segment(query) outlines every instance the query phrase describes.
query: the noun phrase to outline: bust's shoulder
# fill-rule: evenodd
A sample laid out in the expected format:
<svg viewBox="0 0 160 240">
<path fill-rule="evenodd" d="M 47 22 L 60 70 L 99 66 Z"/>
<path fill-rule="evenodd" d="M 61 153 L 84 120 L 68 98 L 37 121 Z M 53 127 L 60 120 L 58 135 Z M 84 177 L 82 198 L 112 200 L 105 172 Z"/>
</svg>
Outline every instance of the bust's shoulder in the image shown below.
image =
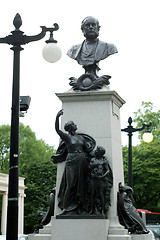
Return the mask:
<svg viewBox="0 0 160 240">
<path fill-rule="evenodd" d="M 107 57 L 112 54 L 119 52 L 118 51 L 115 45 L 110 43 L 109 43 L 99 40 L 98 43 L 98 49 L 99 49 L 104 52 L 103 53 L 104 59 L 107 55 Z M 103 60 L 103 57 L 102 58 Z"/>
<path fill-rule="evenodd" d="M 100 41 L 99 39 L 98 44 L 102 45 L 106 47 L 106 46 L 110 48 L 116 47 L 114 46 L 116 45 L 106 42 L 105 42 L 101 40 Z"/>
<path fill-rule="evenodd" d="M 81 48 L 83 43 L 79 44 L 77 44 L 72 46 L 67 52 L 67 55 L 70 57 L 75 59 L 78 53 Z"/>
<path fill-rule="evenodd" d="M 69 51 L 73 51 L 78 50 L 81 46 L 82 48 L 83 43 L 83 42 L 72 46 L 68 51 L 69 53 Z"/>
</svg>

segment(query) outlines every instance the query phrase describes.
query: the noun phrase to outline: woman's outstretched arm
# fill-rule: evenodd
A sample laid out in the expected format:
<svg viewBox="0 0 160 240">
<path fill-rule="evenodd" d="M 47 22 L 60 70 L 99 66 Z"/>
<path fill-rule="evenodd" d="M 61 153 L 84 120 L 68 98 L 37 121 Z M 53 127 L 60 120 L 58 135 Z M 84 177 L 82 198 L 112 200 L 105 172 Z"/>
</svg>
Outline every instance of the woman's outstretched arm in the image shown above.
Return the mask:
<svg viewBox="0 0 160 240">
<path fill-rule="evenodd" d="M 59 127 L 59 119 L 61 115 L 62 117 L 63 113 L 63 109 L 61 110 L 57 113 L 55 124 L 55 129 L 58 135 L 63 139 L 65 139 L 67 135 L 67 134 L 60 130 Z"/>
</svg>

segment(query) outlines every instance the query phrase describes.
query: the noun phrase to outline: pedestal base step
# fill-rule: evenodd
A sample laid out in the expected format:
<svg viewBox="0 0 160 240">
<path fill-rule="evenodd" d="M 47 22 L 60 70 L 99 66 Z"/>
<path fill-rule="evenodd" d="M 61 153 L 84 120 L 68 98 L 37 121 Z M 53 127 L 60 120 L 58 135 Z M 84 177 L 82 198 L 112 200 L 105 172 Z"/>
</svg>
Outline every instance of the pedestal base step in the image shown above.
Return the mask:
<svg viewBox="0 0 160 240">
<path fill-rule="evenodd" d="M 130 234 L 126 235 L 128 234 L 124 235 L 108 235 L 108 236 L 107 240 L 152 240 L 152 236 L 149 232 L 149 234 Z"/>
<path fill-rule="evenodd" d="M 132 240 L 152 240 L 153 239 L 151 233 L 147 234 L 132 234 L 130 235 Z"/>
<path fill-rule="evenodd" d="M 130 236 L 131 235 L 108 235 L 108 236 L 107 240 L 132 240 Z"/>
<path fill-rule="evenodd" d="M 32 235 L 28 235 L 28 240 L 51 240 L 51 234 L 30 234 Z"/>
<path fill-rule="evenodd" d="M 42 229 L 40 229 L 38 234 L 29 234 L 28 236 L 28 240 L 51 240 L 51 225 L 48 225 L 46 226 Z"/>
</svg>

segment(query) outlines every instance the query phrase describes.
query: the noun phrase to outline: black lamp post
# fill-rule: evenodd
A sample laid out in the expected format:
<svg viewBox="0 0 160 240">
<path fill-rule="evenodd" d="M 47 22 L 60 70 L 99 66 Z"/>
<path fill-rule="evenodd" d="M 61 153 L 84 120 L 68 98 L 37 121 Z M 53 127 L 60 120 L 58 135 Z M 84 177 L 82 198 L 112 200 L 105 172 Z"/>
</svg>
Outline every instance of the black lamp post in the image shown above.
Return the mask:
<svg viewBox="0 0 160 240">
<path fill-rule="evenodd" d="M 50 37 L 49 42 L 57 42 L 53 38 L 53 31 L 59 30 L 58 24 L 54 24 L 54 28 L 46 28 L 45 26 L 41 26 L 42 30 L 40 34 L 32 36 L 28 36 L 24 35 L 22 31 L 18 30 L 22 24 L 21 16 L 17 13 L 14 19 L 13 24 L 15 26 L 15 30 L 11 32 L 12 34 L 0 39 L 0 43 L 6 43 L 12 45 L 11 49 L 14 51 L 13 70 L 13 75 L 12 98 L 11 121 L 10 149 L 9 175 L 8 197 L 8 201 L 7 224 L 7 233 L 6 240 L 18 240 L 18 188 L 19 174 L 18 170 L 19 166 L 19 118 L 20 108 L 19 104 L 20 98 L 19 90 L 20 80 L 20 51 L 24 49 L 20 46 L 28 43 L 33 41 L 37 41 L 41 39 L 45 36 L 47 31 L 51 32 L 50 33 Z"/>
<path fill-rule="evenodd" d="M 149 128 L 152 124 L 151 123 L 147 125 L 148 124 L 143 124 L 143 127 L 141 128 L 133 128 L 132 123 L 132 119 L 133 118 L 129 117 L 128 122 L 129 124 L 127 128 L 122 129 L 120 130 L 128 133 L 128 138 L 129 136 L 128 141 L 128 185 L 133 188 L 133 183 L 132 166 L 132 140 L 133 132 L 141 131 L 145 129 L 146 127 L 147 129 L 147 133 L 149 132 Z"/>
</svg>

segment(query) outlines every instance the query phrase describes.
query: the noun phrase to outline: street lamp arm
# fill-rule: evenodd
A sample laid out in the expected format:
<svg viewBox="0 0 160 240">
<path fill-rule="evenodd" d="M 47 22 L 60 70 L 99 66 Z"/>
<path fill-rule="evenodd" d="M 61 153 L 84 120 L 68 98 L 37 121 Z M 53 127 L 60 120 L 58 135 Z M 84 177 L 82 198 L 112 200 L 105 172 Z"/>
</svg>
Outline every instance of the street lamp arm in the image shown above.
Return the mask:
<svg viewBox="0 0 160 240">
<path fill-rule="evenodd" d="M 46 34 L 46 27 L 44 26 L 40 27 L 42 28 L 42 30 L 39 34 L 31 36 L 24 35 L 24 44 L 28 44 L 29 42 L 41 40 Z"/>
<path fill-rule="evenodd" d="M 54 27 L 48 28 L 44 26 L 41 26 L 42 29 L 40 33 L 36 35 L 31 36 L 23 35 L 24 33 L 20 30 L 19 29 L 22 24 L 21 16 L 17 13 L 14 19 L 13 23 L 15 27 L 15 30 L 10 33 L 13 33 L 5 37 L 1 38 L 0 39 L 0 43 L 5 43 L 10 45 L 17 46 L 23 45 L 33 41 L 37 41 L 42 39 L 46 34 L 46 32 L 50 32 L 50 39 L 46 42 L 54 42 L 56 43 L 57 41 L 53 39 L 53 31 L 57 31 L 59 29 L 59 25 L 56 23 L 52 24 L 54 25 Z"/>
<path fill-rule="evenodd" d="M 143 127 L 141 128 L 134 129 L 137 131 L 141 131 L 145 129 L 145 128 L 149 129 L 149 127 L 153 124 L 151 123 L 147 124 L 143 124 Z"/>
<path fill-rule="evenodd" d="M 23 35 L 23 32 L 19 30 L 17 31 L 13 31 L 12 33 L 14 34 L 10 35 L 9 35 L 3 38 L 0 38 L 0 43 L 4 43 L 15 46 L 18 45 L 23 45 L 33 41 L 37 41 L 43 38 L 46 34 L 45 27 L 42 27 L 42 29 L 41 33 L 37 34 L 38 35 L 31 36 Z"/>
<path fill-rule="evenodd" d="M 127 133 L 132 132 L 132 128 L 130 127 L 126 127 L 128 128 L 121 129 L 121 131 L 125 132 L 129 132 Z"/>
<path fill-rule="evenodd" d="M 0 38 L 0 43 L 8 43 L 7 38 L 9 37 L 3 37 L 5 38 Z"/>
<path fill-rule="evenodd" d="M 140 128 L 133 128 L 132 124 L 131 126 L 132 122 L 132 118 L 130 117 L 129 116 L 128 122 L 129 124 L 127 128 L 121 129 L 121 131 L 126 132 L 131 135 L 133 132 L 141 131 L 145 129 L 147 126 L 147 130 L 152 124 L 153 123 L 146 124 L 142 124 L 144 125 Z"/>
<path fill-rule="evenodd" d="M 146 125 L 147 124 L 143 124 L 142 128 L 140 128 L 134 129 L 137 131 L 141 131 L 145 129 Z"/>
<path fill-rule="evenodd" d="M 49 31 L 53 36 L 52 32 L 58 30 L 59 27 L 58 26 L 59 25 L 55 23 L 54 25 L 56 25 L 57 27 L 53 28 L 48 28 L 44 26 L 41 26 L 42 30 L 39 34 L 31 36 L 23 35 L 23 32 L 19 30 L 17 31 L 13 31 L 12 33 L 14 34 L 10 35 L 9 35 L 3 38 L 0 38 L 0 43 L 5 43 L 11 45 L 21 45 L 28 44 L 29 42 L 41 40 L 44 36 L 45 37 L 47 31 Z M 56 42 L 58 41 L 54 40 L 52 41 Z"/>
<path fill-rule="evenodd" d="M 39 40 L 43 38 L 46 34 L 46 32 L 50 32 L 50 35 L 52 35 L 52 39 L 53 41 L 51 42 L 57 42 L 57 41 L 53 39 L 53 31 L 57 31 L 59 29 L 59 25 L 56 23 L 52 24 L 55 26 L 51 28 L 47 28 L 46 26 L 41 26 L 42 30 L 40 34 L 32 36 L 24 36 L 25 38 L 25 43 L 29 43 L 30 42 Z"/>
<path fill-rule="evenodd" d="M 132 127 L 133 126 L 128 126 L 127 128 L 121 129 L 121 131 L 126 132 L 130 134 L 134 132 L 143 130 L 145 127 L 144 126 L 141 128 L 137 129 Z"/>
<path fill-rule="evenodd" d="M 126 132 L 131 134 L 131 133 L 144 130 L 146 128 L 147 126 L 147 128 L 151 126 L 152 124 L 151 123 L 147 125 L 145 124 L 144 123 L 142 128 L 134 128 L 131 126 L 126 127 L 128 128 L 121 129 L 121 131 Z"/>
</svg>

